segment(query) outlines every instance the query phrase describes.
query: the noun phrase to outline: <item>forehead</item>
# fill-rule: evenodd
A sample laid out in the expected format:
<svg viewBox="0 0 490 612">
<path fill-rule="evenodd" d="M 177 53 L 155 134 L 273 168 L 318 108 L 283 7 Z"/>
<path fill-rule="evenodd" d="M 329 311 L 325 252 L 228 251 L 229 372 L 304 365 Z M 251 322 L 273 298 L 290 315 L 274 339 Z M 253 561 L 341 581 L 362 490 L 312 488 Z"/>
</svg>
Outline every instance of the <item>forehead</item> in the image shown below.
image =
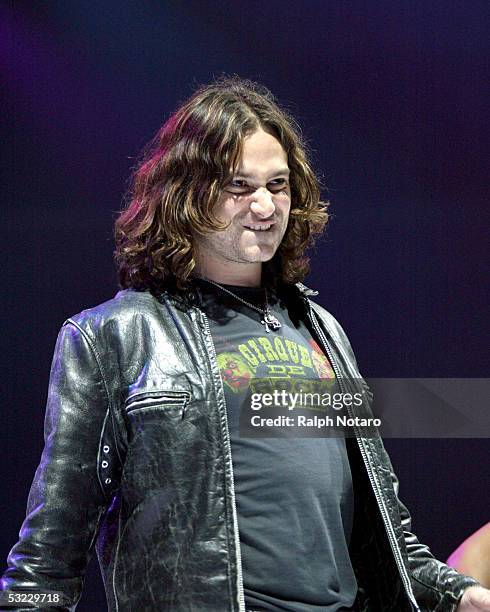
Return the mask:
<svg viewBox="0 0 490 612">
<path fill-rule="evenodd" d="M 250 174 L 252 175 L 271 172 L 277 170 L 288 168 L 288 161 L 287 154 L 278 139 L 261 129 L 260 129 L 244 138 L 242 147 L 242 151 L 238 166 L 238 172 L 242 174 Z"/>
</svg>

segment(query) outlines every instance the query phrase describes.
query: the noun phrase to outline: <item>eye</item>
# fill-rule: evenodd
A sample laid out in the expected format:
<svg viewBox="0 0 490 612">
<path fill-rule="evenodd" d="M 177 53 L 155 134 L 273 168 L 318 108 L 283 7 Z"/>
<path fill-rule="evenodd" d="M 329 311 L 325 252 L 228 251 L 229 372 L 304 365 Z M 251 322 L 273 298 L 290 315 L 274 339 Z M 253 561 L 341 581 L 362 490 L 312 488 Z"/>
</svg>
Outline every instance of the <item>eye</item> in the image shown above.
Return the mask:
<svg viewBox="0 0 490 612">
<path fill-rule="evenodd" d="M 270 192 L 276 193 L 287 192 L 289 188 L 289 183 L 286 179 L 282 178 L 280 178 L 269 182 L 268 184 L 268 188 Z"/>
<path fill-rule="evenodd" d="M 229 181 L 225 187 L 225 190 L 230 192 L 239 194 L 249 192 L 250 188 L 246 182 L 242 179 L 234 179 Z"/>
</svg>

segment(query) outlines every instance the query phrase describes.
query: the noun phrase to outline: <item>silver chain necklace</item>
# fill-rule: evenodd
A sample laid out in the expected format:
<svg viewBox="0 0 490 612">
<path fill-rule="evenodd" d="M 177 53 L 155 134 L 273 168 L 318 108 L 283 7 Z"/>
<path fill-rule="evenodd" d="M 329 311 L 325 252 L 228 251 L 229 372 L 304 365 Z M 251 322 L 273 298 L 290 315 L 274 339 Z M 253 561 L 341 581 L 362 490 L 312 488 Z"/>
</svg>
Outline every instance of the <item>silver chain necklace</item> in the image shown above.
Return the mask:
<svg viewBox="0 0 490 612">
<path fill-rule="evenodd" d="M 267 333 L 269 333 L 271 328 L 274 331 L 282 327 L 282 325 L 278 318 L 271 312 L 268 302 L 267 295 L 267 291 L 264 287 L 265 295 L 265 308 L 260 308 L 249 302 L 222 286 L 218 283 L 209 279 L 204 278 L 202 279 L 214 285 L 249 307 L 250 308 L 260 313 L 263 317 L 260 322 L 264 325 Z"/>
</svg>

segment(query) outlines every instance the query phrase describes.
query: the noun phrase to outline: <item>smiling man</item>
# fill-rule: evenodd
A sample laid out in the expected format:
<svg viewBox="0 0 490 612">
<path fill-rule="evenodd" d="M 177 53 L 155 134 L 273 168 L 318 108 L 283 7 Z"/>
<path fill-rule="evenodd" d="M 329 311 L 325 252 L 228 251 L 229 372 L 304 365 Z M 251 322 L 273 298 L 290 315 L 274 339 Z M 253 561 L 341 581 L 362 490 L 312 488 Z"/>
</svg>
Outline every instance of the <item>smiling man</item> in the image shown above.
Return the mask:
<svg viewBox="0 0 490 612">
<path fill-rule="evenodd" d="M 411 532 L 409 512 L 397 498 L 398 482 L 379 436 L 364 435 L 295 437 L 285 428 L 276 435 L 244 436 L 243 424 L 251 398 L 270 391 L 269 382 L 279 380 L 288 391 L 319 384 L 330 392 L 344 391 L 348 380 L 361 380 L 350 344 L 336 320 L 310 297 L 317 293 L 301 284 L 308 271 L 307 249 L 326 224 L 327 214 L 298 129 L 265 88 L 237 78 L 221 80 L 197 91 L 162 127 L 134 174 L 130 200 L 116 222 L 116 258 L 121 288 L 114 299 L 67 319 L 60 332 L 54 354 L 48 394 L 45 448 L 29 495 L 27 515 L 2 580 L 2 609 L 25 610 L 43 606 L 53 610 L 74 610 L 81 594 L 86 565 L 96 546 L 110 611 L 127 612 L 241 612 L 250 611 L 335 612 L 473 611 L 490 609 L 489 591 L 435 559 Z"/>
<path fill-rule="evenodd" d="M 261 282 L 262 263 L 271 260 L 276 252 L 287 229 L 291 200 L 291 191 L 289 183 L 290 172 L 286 153 L 278 140 L 272 135 L 260 128 L 244 137 L 240 166 L 226 182 L 223 191 L 216 204 L 215 214 L 219 220 L 229 224 L 225 230 L 195 237 L 194 244 L 196 252 L 196 269 L 205 277 L 225 283 L 243 286 L 259 287 Z"/>
</svg>

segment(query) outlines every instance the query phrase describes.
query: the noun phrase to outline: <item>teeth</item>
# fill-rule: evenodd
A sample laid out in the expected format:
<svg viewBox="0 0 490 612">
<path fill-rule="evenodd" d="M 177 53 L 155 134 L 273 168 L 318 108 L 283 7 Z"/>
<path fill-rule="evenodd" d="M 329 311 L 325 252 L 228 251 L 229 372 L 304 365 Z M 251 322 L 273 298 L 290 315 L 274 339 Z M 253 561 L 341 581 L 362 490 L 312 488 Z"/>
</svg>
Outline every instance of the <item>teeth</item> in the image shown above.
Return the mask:
<svg viewBox="0 0 490 612">
<path fill-rule="evenodd" d="M 256 226 L 256 225 L 247 226 L 247 228 L 254 230 L 265 231 L 269 229 L 272 225 L 273 224 L 269 224 L 269 225 Z"/>
</svg>

